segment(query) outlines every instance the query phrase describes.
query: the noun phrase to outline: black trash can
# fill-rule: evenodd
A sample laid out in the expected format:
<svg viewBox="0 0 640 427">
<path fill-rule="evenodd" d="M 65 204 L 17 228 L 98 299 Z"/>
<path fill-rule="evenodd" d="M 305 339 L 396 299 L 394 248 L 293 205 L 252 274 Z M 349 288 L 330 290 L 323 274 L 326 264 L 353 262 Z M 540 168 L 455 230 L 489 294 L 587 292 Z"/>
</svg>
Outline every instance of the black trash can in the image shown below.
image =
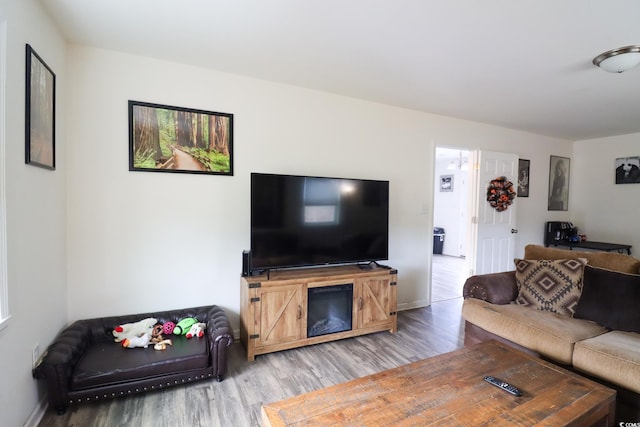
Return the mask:
<svg viewBox="0 0 640 427">
<path fill-rule="evenodd" d="M 433 236 L 434 241 L 433 242 L 433 254 L 441 254 L 443 253 L 443 249 L 445 236 L 445 232 L 444 228 L 436 227 L 434 227 Z"/>
</svg>

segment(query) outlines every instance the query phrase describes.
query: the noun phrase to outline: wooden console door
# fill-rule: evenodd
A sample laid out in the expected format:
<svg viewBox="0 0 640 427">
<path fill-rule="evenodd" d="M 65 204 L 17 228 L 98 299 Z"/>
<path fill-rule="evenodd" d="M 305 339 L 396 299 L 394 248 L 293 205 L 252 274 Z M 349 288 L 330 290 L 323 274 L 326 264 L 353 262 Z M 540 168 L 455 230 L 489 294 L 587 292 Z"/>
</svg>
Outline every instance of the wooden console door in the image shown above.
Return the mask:
<svg viewBox="0 0 640 427">
<path fill-rule="evenodd" d="M 254 360 L 256 355 L 341 339 L 387 330 L 393 333 L 397 330 L 397 312 L 396 290 L 397 270 L 388 267 L 378 266 L 364 270 L 357 266 L 342 266 L 279 271 L 268 274 L 241 278 L 240 339 L 247 350 L 247 360 Z M 340 284 L 353 284 L 352 329 L 329 334 L 307 337 L 308 288 L 335 286 Z"/>
<path fill-rule="evenodd" d="M 306 286 L 302 284 L 292 284 L 288 285 L 281 285 L 265 286 L 257 293 L 259 300 L 256 305 L 256 316 L 259 320 L 259 332 L 255 343 L 256 347 L 275 345 L 299 340 L 305 337 L 306 332 L 303 328 L 303 324 L 306 317 Z"/>
<path fill-rule="evenodd" d="M 386 275 L 356 279 L 356 286 L 355 305 L 356 311 L 356 323 L 358 328 L 364 329 L 377 327 L 383 325 L 393 325 L 391 329 L 392 333 L 396 331 L 396 290 L 395 275 Z"/>
</svg>

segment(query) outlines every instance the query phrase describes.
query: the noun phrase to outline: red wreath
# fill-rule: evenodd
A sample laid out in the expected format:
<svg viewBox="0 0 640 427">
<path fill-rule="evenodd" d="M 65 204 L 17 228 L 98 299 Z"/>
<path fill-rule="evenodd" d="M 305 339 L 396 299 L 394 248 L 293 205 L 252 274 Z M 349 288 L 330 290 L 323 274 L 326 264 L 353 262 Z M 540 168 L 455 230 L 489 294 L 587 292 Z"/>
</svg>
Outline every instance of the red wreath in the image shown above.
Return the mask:
<svg viewBox="0 0 640 427">
<path fill-rule="evenodd" d="M 490 184 L 487 190 L 487 200 L 493 208 L 494 208 L 499 212 L 505 211 L 513 202 L 516 196 L 514 189 L 513 183 L 504 176 L 502 176 L 490 181 Z"/>
</svg>

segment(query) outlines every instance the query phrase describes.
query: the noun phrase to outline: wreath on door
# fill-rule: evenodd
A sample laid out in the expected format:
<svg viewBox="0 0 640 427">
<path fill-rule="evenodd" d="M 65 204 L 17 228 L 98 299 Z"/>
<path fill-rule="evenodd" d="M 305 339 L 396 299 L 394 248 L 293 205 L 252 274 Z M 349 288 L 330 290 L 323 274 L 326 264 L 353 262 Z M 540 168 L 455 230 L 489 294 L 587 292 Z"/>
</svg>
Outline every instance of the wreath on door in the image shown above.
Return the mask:
<svg viewBox="0 0 640 427">
<path fill-rule="evenodd" d="M 499 212 L 505 211 L 512 203 L 516 196 L 516 193 L 512 182 L 508 180 L 504 175 L 495 179 L 491 180 L 487 192 L 487 200 L 493 208 L 494 208 Z"/>
</svg>

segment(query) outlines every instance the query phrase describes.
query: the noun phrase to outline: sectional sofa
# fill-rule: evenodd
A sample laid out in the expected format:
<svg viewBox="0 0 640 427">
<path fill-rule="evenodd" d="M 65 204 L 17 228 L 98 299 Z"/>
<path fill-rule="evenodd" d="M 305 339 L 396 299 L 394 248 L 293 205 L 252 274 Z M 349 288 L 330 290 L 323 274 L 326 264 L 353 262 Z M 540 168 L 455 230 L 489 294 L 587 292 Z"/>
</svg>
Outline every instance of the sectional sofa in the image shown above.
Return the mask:
<svg viewBox="0 0 640 427">
<path fill-rule="evenodd" d="M 575 371 L 617 390 L 616 418 L 622 421 L 640 421 L 640 309 L 640 259 L 617 253 L 571 251 L 528 244 L 523 259 L 514 260 L 515 271 L 472 276 L 464 283 L 462 315 L 465 321 L 465 345 L 492 339 L 497 340 Z"/>
</svg>

